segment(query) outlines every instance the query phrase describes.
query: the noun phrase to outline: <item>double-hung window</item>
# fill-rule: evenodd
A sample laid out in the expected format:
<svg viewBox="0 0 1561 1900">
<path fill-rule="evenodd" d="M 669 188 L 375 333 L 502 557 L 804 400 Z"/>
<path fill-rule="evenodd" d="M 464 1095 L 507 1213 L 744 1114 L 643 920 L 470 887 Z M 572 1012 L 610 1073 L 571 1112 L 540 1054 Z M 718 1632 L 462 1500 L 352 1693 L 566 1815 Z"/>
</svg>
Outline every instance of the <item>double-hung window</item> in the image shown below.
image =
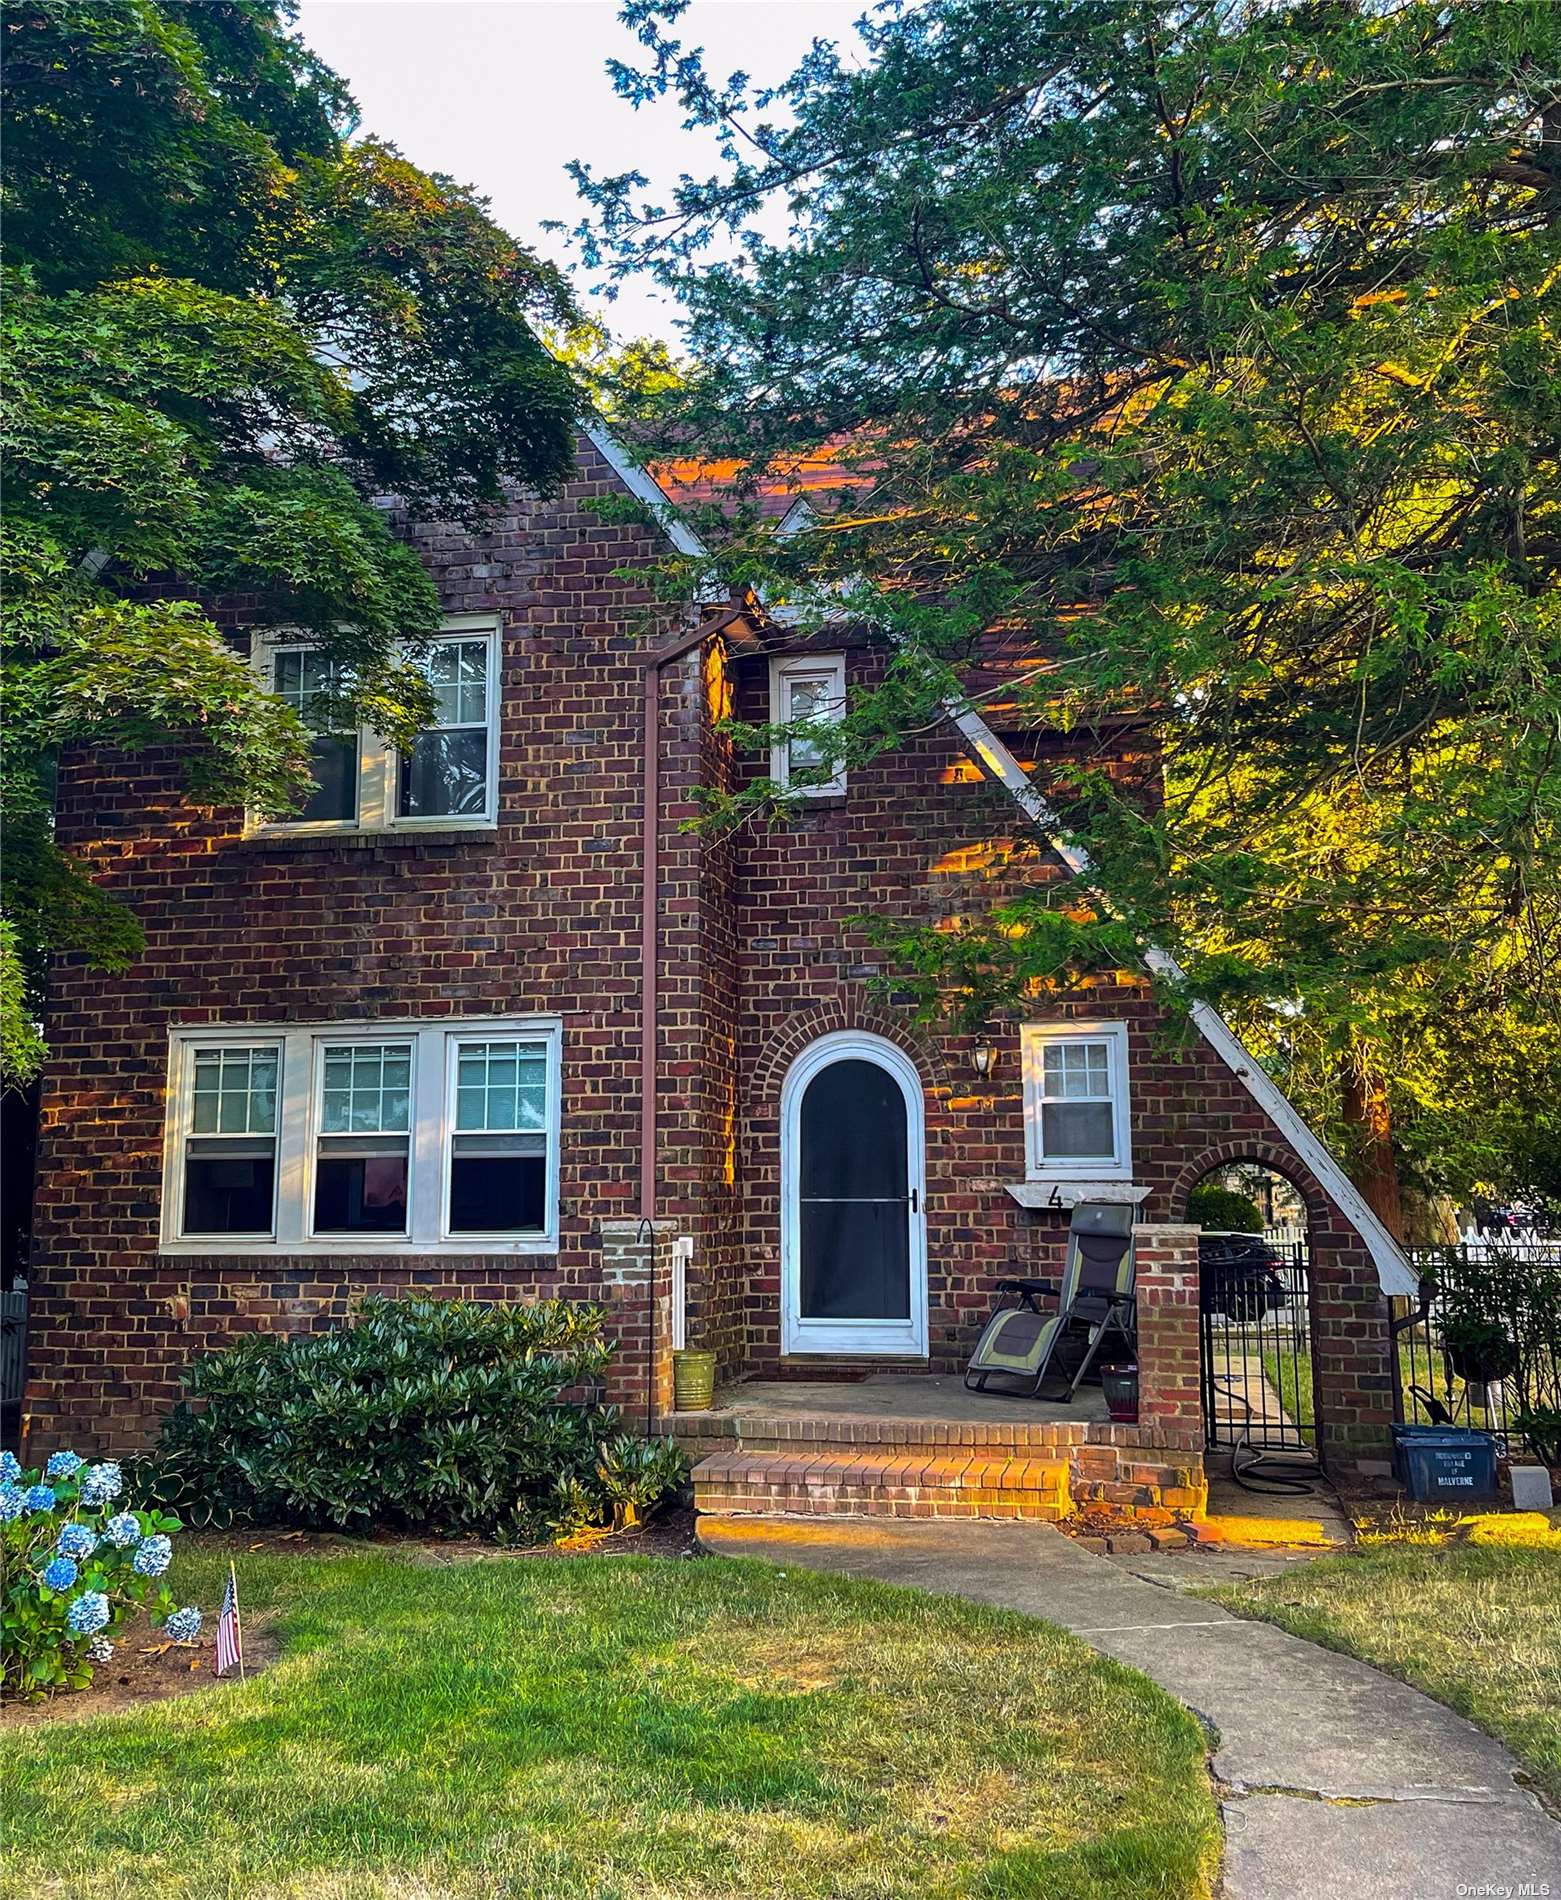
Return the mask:
<svg viewBox="0 0 1561 1900">
<path fill-rule="evenodd" d="M 806 724 L 814 726 L 840 722 L 846 709 L 844 654 L 802 654 L 774 657 L 771 662 L 771 723 L 778 726 Z M 846 790 L 845 766 L 828 764 L 818 736 L 805 730 L 797 732 L 772 749 L 771 778 L 791 791 L 811 796 L 838 795 Z"/>
<path fill-rule="evenodd" d="M 500 633 L 492 616 L 466 616 L 448 620 L 420 658 L 436 702 L 431 722 L 404 750 L 389 746 L 369 727 L 341 730 L 342 698 L 351 683 L 346 670 L 318 649 L 291 642 L 257 643 L 257 661 L 274 692 L 297 711 L 315 733 L 310 755 L 316 786 L 302 810 L 282 820 L 256 824 L 261 831 L 387 831 L 426 828 L 492 828 L 497 818 Z"/>
<path fill-rule="evenodd" d="M 548 1251 L 557 1245 L 561 1029 L 553 1018 L 486 1018 L 458 1022 L 289 1026 L 272 1029 L 178 1028 L 171 1033 L 169 1117 L 164 1185 L 163 1246 L 174 1251 Z"/>
<path fill-rule="evenodd" d="M 1028 1175 L 1041 1179 L 1128 1179 L 1131 1173 L 1128 1077 L 1128 1034 L 1125 1022 L 1026 1025 L 1021 1032 Z"/>
<path fill-rule="evenodd" d="M 448 1229 L 451 1233 L 519 1233 L 540 1229 L 545 1222 L 548 1097 L 548 1051 L 544 1042 L 526 1038 L 452 1037 L 454 1112 L 450 1138 Z"/>
<path fill-rule="evenodd" d="M 494 787 L 495 759 L 490 709 L 493 699 L 493 642 L 490 636 L 444 637 L 434 643 L 424 667 L 438 703 L 434 721 L 398 760 L 396 817 L 398 822 L 427 819 L 481 819 L 489 815 Z"/>
<path fill-rule="evenodd" d="M 273 684 L 277 696 L 290 706 L 316 735 L 311 743 L 311 766 L 316 788 L 292 822 L 302 825 L 349 825 L 357 822 L 360 779 L 359 736 L 355 725 L 342 730 L 337 698 L 348 685 L 348 676 L 340 662 L 314 648 L 290 647 L 275 650 Z"/>
<path fill-rule="evenodd" d="M 413 1045 L 410 1041 L 321 1042 L 316 1045 L 315 1059 L 318 1082 L 313 1203 L 313 1233 L 406 1234 L 409 1202 Z"/>
<path fill-rule="evenodd" d="M 191 1235 L 271 1232 L 273 1224 L 277 1175 L 280 1044 L 257 1040 L 194 1046 L 185 1074 L 188 1114 L 182 1161 L 182 1202 L 184 1231 Z"/>
</svg>

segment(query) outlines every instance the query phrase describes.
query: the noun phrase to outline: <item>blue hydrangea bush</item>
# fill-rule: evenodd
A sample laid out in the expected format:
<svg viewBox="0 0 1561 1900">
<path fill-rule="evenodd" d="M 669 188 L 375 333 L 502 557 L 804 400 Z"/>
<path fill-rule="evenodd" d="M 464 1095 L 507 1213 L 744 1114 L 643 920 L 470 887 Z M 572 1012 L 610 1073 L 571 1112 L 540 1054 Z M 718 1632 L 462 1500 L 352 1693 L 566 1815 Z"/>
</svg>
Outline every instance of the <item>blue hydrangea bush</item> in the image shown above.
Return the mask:
<svg viewBox="0 0 1561 1900">
<path fill-rule="evenodd" d="M 0 1452 L 0 1601 L 3 1605 L 3 1633 L 0 1637 L 0 1697 L 33 1698 L 90 1684 L 95 1665 L 112 1657 L 114 1631 L 138 1606 L 145 1607 L 173 1641 L 194 1641 L 202 1620 L 197 1608 L 178 1609 L 165 1581 L 180 1520 L 160 1512 L 125 1508 L 122 1468 L 113 1461 L 89 1462 L 70 1450 L 54 1452 L 41 1470 L 24 1470 L 11 1452 Z"/>
</svg>

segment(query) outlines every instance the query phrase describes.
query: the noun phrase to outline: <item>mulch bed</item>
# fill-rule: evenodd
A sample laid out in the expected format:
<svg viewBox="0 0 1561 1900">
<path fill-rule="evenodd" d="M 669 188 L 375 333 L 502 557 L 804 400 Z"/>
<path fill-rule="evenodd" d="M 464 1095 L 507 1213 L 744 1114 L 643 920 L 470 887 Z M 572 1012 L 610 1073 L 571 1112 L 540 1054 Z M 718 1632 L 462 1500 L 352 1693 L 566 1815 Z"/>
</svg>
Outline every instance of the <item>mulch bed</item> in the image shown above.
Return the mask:
<svg viewBox="0 0 1561 1900">
<path fill-rule="evenodd" d="M 220 1680 L 214 1676 L 214 1632 L 192 1644 L 169 1643 L 146 1620 L 142 1613 L 124 1623 L 115 1638 L 116 1652 L 111 1662 L 97 1666 L 93 1683 L 87 1689 L 62 1693 L 34 1703 L 8 1699 L 0 1709 L 0 1727 L 13 1728 L 123 1711 L 152 1702 L 203 1691 L 224 1691 L 240 1680 L 236 1672 Z M 255 1676 L 276 1660 L 279 1650 L 262 1618 L 244 1621 L 245 1676 Z"/>
</svg>

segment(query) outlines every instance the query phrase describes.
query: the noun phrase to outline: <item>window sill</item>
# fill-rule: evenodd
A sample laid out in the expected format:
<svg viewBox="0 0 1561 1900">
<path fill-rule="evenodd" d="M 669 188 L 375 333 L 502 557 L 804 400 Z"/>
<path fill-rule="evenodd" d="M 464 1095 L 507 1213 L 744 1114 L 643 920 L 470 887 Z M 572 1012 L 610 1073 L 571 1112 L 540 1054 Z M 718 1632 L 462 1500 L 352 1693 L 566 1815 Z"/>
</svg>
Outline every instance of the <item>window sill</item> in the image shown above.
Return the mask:
<svg viewBox="0 0 1561 1900">
<path fill-rule="evenodd" d="M 1140 1205 L 1152 1191 L 1148 1185 L 1139 1186 L 1122 1179 L 1080 1179 L 1046 1178 L 1003 1184 L 1005 1192 L 1022 1207 L 1034 1211 L 1053 1209 L 1070 1209 L 1084 1202 L 1125 1203 Z"/>
<path fill-rule="evenodd" d="M 288 853 L 368 850 L 423 845 L 492 844 L 497 842 L 498 824 L 483 823 L 452 826 L 404 827 L 356 830 L 286 831 L 259 830 L 246 833 L 236 842 L 247 851 Z"/>
<path fill-rule="evenodd" d="M 163 1240 L 157 1252 L 163 1258 L 236 1257 L 277 1260 L 307 1257 L 478 1257 L 489 1259 L 553 1256 L 559 1252 L 558 1238 L 541 1236 L 512 1241 L 473 1236 L 470 1240 L 425 1242 L 388 1238 L 376 1242 L 367 1236 L 361 1239 L 343 1236 L 341 1240 L 302 1240 L 286 1243 L 260 1238 Z"/>
<path fill-rule="evenodd" d="M 844 809 L 849 803 L 849 794 L 845 791 L 802 795 L 793 812 L 793 820 L 800 820 L 813 811 L 832 811 Z"/>
</svg>

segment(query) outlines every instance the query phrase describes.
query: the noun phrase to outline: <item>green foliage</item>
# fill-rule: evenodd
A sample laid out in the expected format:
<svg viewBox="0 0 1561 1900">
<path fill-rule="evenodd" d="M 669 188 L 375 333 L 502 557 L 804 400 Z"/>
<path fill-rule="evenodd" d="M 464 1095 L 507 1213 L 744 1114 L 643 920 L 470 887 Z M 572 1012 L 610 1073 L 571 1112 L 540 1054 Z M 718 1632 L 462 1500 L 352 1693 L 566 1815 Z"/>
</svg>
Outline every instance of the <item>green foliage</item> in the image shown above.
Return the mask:
<svg viewBox="0 0 1561 1900">
<path fill-rule="evenodd" d="M 193 1363 L 184 1375 L 189 1397 L 167 1419 L 149 1483 L 155 1496 L 193 1492 L 233 1519 L 350 1529 L 384 1525 L 437 1533 L 477 1533 L 510 1539 L 532 1535 L 558 1475 L 590 1478 L 600 1445 L 617 1422 L 614 1409 L 564 1395 L 596 1383 L 610 1355 L 601 1309 L 556 1300 L 514 1305 L 366 1298 L 349 1325 L 293 1337 L 259 1333 Z"/>
<path fill-rule="evenodd" d="M 112 1636 L 138 1605 L 162 1619 L 175 1609 L 175 1601 L 163 1578 L 169 1557 L 165 1540 L 182 1527 L 179 1518 L 152 1511 L 128 1512 L 119 1500 L 119 1466 L 109 1463 L 89 1467 L 71 1453 L 50 1460 L 50 1472 L 19 1470 L 7 1454 L 9 1476 L 0 1475 L 0 1698 L 31 1699 L 91 1684 L 95 1661 L 112 1654 Z M 45 1580 L 62 1561 L 70 1576 L 53 1587 Z M 61 1541 L 74 1555 L 60 1558 Z"/>
<path fill-rule="evenodd" d="M 40 1029 L 28 1005 L 26 975 L 22 964 L 15 924 L 9 918 L 0 918 L 0 1075 L 7 1084 L 23 1085 L 34 1078 L 41 1067 L 44 1053 Z"/>
<path fill-rule="evenodd" d="M 1260 1209 L 1249 1197 L 1234 1190 L 1212 1183 L 1204 1183 L 1189 1192 L 1187 1204 L 1187 1220 L 1201 1228 L 1242 1233 L 1261 1233 L 1264 1223 Z"/>
<path fill-rule="evenodd" d="M 223 635 L 219 602 L 242 593 L 247 625 L 301 632 L 346 664 L 353 715 L 402 741 L 426 719 L 431 698 L 412 660 L 440 617 L 434 585 L 375 497 L 393 493 L 415 514 L 475 519 L 513 481 L 550 493 L 570 467 L 579 398 L 571 375 L 542 345 L 537 325 L 570 325 L 574 309 L 559 274 L 504 236 L 471 193 L 372 140 L 349 141 L 355 110 L 342 84 L 291 33 L 287 0 L 234 0 L 195 8 L 166 0 L 5 0 L 6 228 L 3 572 L 5 717 L 0 786 L 8 814 L 49 813 L 54 759 L 70 746 L 177 758 L 190 800 L 284 814 L 309 790 L 309 736 Z M 45 827 L 29 836 L 15 887 L 7 854 L 5 895 L 35 1010 L 49 956 L 65 948 L 110 971 L 133 952 L 133 926 L 62 860 Z"/>
<path fill-rule="evenodd" d="M 648 1439 L 621 1433 L 605 1440 L 598 1451 L 595 1474 L 598 1487 L 609 1508 L 614 1531 L 632 1528 L 646 1519 L 665 1498 L 684 1484 L 688 1474 L 688 1462 L 673 1439 Z"/>
<path fill-rule="evenodd" d="M 892 654 L 883 686 L 855 695 L 839 743 L 851 764 L 936 721 L 941 699 L 1002 684 L 1004 730 L 1040 736 L 1034 782 L 1093 871 L 1051 882 L 1045 906 L 1073 918 L 1101 909 L 1173 951 L 1331 1135 L 1364 1140 L 1352 1076 L 1384 1084 L 1401 1164 L 1424 1190 L 1560 1188 L 1561 994 L 1553 948 L 1561 922 L 1561 363 L 1554 314 L 1561 262 L 1561 12 L 1545 0 L 1402 0 L 1391 6 L 1177 6 L 1133 0 L 1046 0 L 1022 9 L 951 0 L 869 14 L 858 59 L 819 45 L 775 95 L 716 81 L 672 35 L 676 0 L 625 7 L 643 53 L 616 76 L 636 104 L 671 97 L 720 150 L 720 167 L 651 203 L 638 176 L 579 177 L 589 207 L 581 253 L 607 276 L 650 269 L 682 303 L 696 366 L 678 387 L 638 398 L 647 444 L 737 458 L 734 494 L 828 442 L 841 477 L 835 496 L 809 487 L 820 526 L 775 543 L 739 512 L 709 566 L 790 606 L 804 627 L 847 614 Z M 1024 999 L 1057 938 L 1037 907 L 1010 932 L 968 917 L 915 944 L 957 1011 L 975 991 Z M 772 799 L 761 784 L 715 814 L 726 824 Z"/>
<path fill-rule="evenodd" d="M 1472 1260 L 1453 1248 L 1416 1255 L 1438 1293 L 1439 1335 L 1444 1348 L 1457 1360 L 1459 1376 L 1481 1383 L 1501 1378 L 1517 1429 L 1539 1456 L 1553 1440 L 1549 1436 L 1554 1415 L 1561 1412 L 1561 1267 L 1556 1261 L 1490 1249 Z"/>
</svg>

